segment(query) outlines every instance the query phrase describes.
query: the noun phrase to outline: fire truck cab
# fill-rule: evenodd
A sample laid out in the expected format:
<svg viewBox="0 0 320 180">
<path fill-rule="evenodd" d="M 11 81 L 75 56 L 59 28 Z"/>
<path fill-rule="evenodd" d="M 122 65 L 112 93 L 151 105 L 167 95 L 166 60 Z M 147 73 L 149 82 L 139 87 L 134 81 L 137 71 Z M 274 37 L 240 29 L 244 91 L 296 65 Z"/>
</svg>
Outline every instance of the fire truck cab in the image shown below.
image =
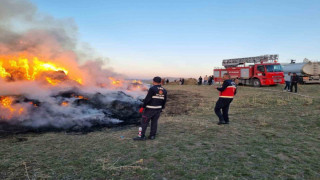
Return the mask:
<svg viewBox="0 0 320 180">
<path fill-rule="evenodd" d="M 217 82 L 223 82 L 222 77 L 224 73 L 229 73 L 232 79 L 237 80 L 239 84 L 250 85 L 257 87 L 271 85 L 284 84 L 284 76 L 283 72 L 282 67 L 277 61 L 278 59 L 278 55 L 265 55 L 261 56 L 244 58 L 231 59 L 223 60 L 223 66 L 226 68 L 214 68 L 214 80 Z M 247 66 L 246 63 L 251 63 Z"/>
</svg>

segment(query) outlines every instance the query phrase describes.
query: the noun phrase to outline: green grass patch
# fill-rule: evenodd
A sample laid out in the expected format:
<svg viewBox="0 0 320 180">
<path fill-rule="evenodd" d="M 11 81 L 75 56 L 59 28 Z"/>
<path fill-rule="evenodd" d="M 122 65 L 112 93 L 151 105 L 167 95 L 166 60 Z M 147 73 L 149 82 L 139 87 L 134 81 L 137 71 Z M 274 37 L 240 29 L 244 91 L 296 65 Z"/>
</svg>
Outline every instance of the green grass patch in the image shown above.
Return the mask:
<svg viewBox="0 0 320 180">
<path fill-rule="evenodd" d="M 230 125 L 222 126 L 215 125 L 219 121 L 212 110 L 219 95 L 212 86 L 173 86 L 166 86 L 168 93 L 173 95 L 169 100 L 166 112 L 163 113 L 159 121 L 159 132 L 156 140 L 141 142 L 132 142 L 132 138 L 138 134 L 138 127 L 130 126 L 123 128 L 106 129 L 83 135 L 73 135 L 62 132 L 37 134 L 32 133 L 16 135 L 0 139 L 0 179 L 142 179 L 320 179 L 320 116 L 319 85 L 313 85 L 299 86 L 299 93 L 313 97 L 305 97 L 283 92 L 282 86 L 270 87 L 263 87 L 272 91 L 261 90 L 261 88 L 239 87 L 238 93 L 230 107 Z M 25 141 L 18 141 L 17 138 L 25 138 Z"/>
</svg>

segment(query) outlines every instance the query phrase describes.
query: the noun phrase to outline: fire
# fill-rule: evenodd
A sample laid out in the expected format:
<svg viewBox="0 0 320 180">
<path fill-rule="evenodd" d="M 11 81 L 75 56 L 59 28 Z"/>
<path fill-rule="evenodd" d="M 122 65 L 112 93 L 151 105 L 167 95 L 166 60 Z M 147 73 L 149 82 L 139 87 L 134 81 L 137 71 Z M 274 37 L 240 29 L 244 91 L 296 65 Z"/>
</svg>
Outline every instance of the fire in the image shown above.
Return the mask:
<svg viewBox="0 0 320 180">
<path fill-rule="evenodd" d="M 140 85 L 144 84 L 140 81 L 142 80 L 133 80 L 132 83 L 135 84 L 142 84 Z"/>
<path fill-rule="evenodd" d="M 1 98 L 0 102 L 3 107 L 11 111 L 12 112 L 13 112 L 16 110 L 12 107 L 11 107 L 13 100 L 13 98 L 8 97 L 4 97 L 2 98 Z"/>
<path fill-rule="evenodd" d="M 61 104 L 61 106 L 65 106 L 65 107 L 69 105 L 70 104 L 66 101 L 63 101 Z"/>
<path fill-rule="evenodd" d="M 29 104 L 35 107 L 37 107 L 39 106 L 35 103 L 31 102 L 29 102 Z"/>
<path fill-rule="evenodd" d="M 9 111 L 7 112 L 5 117 L 0 117 L 6 119 L 11 119 L 13 115 L 20 115 L 24 112 L 24 108 L 17 106 L 13 106 L 14 99 L 11 97 L 3 96 L 5 97 L 0 97 L 0 108 Z"/>
<path fill-rule="evenodd" d="M 141 91 L 146 91 L 147 89 L 147 87 L 141 82 L 143 81 L 137 80 L 133 80 L 128 88 L 128 90 L 133 91 L 139 90 L 139 91 L 143 90 Z"/>
<path fill-rule="evenodd" d="M 122 87 L 123 85 L 122 81 L 118 80 L 114 79 L 116 78 L 111 77 L 107 78 L 110 80 L 113 87 Z"/>
<path fill-rule="evenodd" d="M 89 100 L 88 98 L 83 96 L 79 95 L 72 94 L 72 97 L 80 99 Z"/>
<path fill-rule="evenodd" d="M 21 56 L 0 56 L 0 77 L 9 81 L 25 80 L 32 81 L 37 80 L 44 76 L 44 73 L 57 72 L 61 72 L 65 74 L 66 76 L 70 73 L 69 72 L 66 68 L 61 66 L 57 64 L 55 64 L 47 60 L 40 60 L 38 59 L 40 58 L 31 56 L 33 58 L 28 58 L 23 55 L 19 55 Z M 52 77 L 45 77 L 45 80 L 49 83 L 53 85 L 58 85 L 61 81 L 60 79 L 56 79 Z M 77 77 L 72 77 L 68 76 L 69 78 L 70 79 L 75 81 L 79 83 L 79 84 L 83 84 L 83 82 L 81 78 Z"/>
<path fill-rule="evenodd" d="M 53 78 L 46 77 L 47 82 L 53 85 L 54 86 L 60 83 L 61 81 L 60 80 L 52 79 Z"/>
</svg>

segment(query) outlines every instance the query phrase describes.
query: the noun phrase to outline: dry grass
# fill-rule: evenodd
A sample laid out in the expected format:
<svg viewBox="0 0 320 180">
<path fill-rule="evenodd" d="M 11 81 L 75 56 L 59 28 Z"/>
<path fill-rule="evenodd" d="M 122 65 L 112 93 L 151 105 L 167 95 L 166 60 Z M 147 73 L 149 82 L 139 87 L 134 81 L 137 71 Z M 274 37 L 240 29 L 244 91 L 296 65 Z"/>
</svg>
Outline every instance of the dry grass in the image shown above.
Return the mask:
<svg viewBox="0 0 320 180">
<path fill-rule="evenodd" d="M 230 114 L 231 125 L 221 126 L 216 125 L 217 119 L 212 110 L 219 94 L 210 86 L 167 86 L 168 92 L 175 95 L 177 102 L 169 102 L 167 112 L 163 114 L 160 120 L 158 137 L 155 141 L 135 142 L 130 139 L 137 135 L 138 127 L 133 126 L 103 130 L 83 135 L 70 135 L 63 133 L 26 134 L 0 139 L 0 179 L 160 179 L 320 179 L 320 139 L 319 122 L 320 105 L 318 85 L 309 85 L 300 87 L 301 93 L 313 97 L 311 98 L 281 92 L 281 87 L 267 87 L 265 88 L 278 91 L 266 91 L 259 88 L 240 87 L 237 96 L 231 105 Z M 25 138 L 25 141 L 16 141 L 20 138 Z M 182 110 L 171 111 L 173 108 Z"/>
</svg>

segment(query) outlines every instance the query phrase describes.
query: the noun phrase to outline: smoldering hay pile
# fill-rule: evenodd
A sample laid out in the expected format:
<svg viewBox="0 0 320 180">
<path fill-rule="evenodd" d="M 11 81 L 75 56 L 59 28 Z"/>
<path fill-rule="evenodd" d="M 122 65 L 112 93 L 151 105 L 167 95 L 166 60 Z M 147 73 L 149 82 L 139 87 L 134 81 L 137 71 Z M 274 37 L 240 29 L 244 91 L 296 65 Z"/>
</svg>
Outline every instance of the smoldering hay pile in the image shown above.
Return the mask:
<svg viewBox="0 0 320 180">
<path fill-rule="evenodd" d="M 80 129 L 86 127 L 123 123 L 136 123 L 139 118 L 138 109 L 141 103 L 140 98 L 146 93 L 141 90 L 140 85 L 132 87 L 132 83 L 125 81 L 122 76 L 113 72 L 109 69 L 103 68 L 105 60 L 95 55 L 94 51 L 84 44 L 77 41 L 77 27 L 72 19 L 56 19 L 50 16 L 39 13 L 34 5 L 26 0 L 0 0 L 0 124 L 33 128 Z"/>
</svg>

